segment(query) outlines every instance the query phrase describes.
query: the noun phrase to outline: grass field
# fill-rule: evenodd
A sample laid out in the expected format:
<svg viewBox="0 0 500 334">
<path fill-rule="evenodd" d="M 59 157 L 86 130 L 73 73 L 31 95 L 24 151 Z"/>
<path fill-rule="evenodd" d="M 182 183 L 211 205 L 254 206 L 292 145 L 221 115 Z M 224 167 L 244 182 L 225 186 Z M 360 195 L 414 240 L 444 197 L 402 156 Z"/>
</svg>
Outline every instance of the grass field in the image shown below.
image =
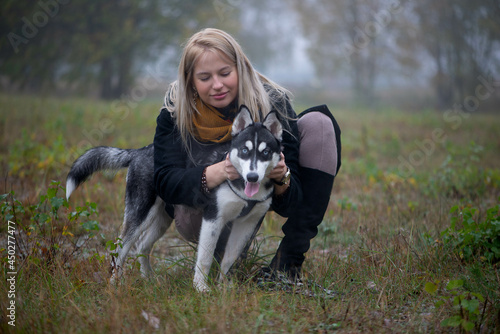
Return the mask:
<svg viewBox="0 0 500 334">
<path fill-rule="evenodd" d="M 87 148 L 98 145 L 137 148 L 151 143 L 161 99 L 135 104 L 129 101 L 113 102 L 0 95 L 0 123 L 2 144 L 0 148 L 0 194 L 10 194 L 1 199 L 0 257 L 3 265 L 0 287 L 1 332 L 108 333 L 144 333 L 153 331 L 171 333 L 337 333 L 465 332 L 498 333 L 500 329 L 500 153 L 500 114 L 455 114 L 431 111 L 407 112 L 396 110 L 358 110 L 332 109 L 342 128 L 343 164 L 334 186 L 329 208 L 304 265 L 304 286 L 290 292 L 259 286 L 251 276 L 270 260 L 280 241 L 283 218 L 269 213 L 247 261 L 243 264 L 232 287 L 216 286 L 208 294 L 197 294 L 191 285 L 195 248 L 181 240 L 174 228 L 153 249 L 152 263 L 158 277 L 141 279 L 136 258 L 129 258 L 127 274 L 120 285 L 113 286 L 107 283 L 112 242 L 118 237 L 123 213 L 125 173 L 98 175 L 76 191 L 68 203 L 64 199 L 64 181 L 72 161 Z M 15 237 L 15 257 L 9 243 Z M 326 295 L 319 285 L 334 292 Z"/>
</svg>

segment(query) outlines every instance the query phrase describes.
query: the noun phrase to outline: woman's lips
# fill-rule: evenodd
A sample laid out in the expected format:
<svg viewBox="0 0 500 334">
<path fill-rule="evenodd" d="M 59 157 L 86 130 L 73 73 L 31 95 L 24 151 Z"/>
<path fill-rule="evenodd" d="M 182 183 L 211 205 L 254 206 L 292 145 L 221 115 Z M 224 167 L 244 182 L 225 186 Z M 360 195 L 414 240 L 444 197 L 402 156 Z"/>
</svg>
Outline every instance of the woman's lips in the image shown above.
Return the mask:
<svg viewBox="0 0 500 334">
<path fill-rule="evenodd" d="M 217 100 L 221 100 L 225 98 L 227 96 L 228 92 L 224 92 L 226 93 L 216 94 L 218 95 L 212 95 L 213 98 Z"/>
</svg>

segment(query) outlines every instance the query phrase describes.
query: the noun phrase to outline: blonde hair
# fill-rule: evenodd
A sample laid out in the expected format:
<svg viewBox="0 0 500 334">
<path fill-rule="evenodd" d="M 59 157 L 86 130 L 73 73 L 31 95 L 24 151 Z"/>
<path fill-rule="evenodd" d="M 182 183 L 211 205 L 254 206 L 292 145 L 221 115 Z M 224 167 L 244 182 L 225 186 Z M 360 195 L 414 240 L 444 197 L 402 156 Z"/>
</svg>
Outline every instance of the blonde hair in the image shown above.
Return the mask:
<svg viewBox="0 0 500 334">
<path fill-rule="evenodd" d="M 170 84 L 165 97 L 165 107 L 174 117 L 183 142 L 189 150 L 189 138 L 194 138 L 193 116 L 198 112 L 195 103 L 195 98 L 193 86 L 193 73 L 196 62 L 203 53 L 208 51 L 217 52 L 225 56 L 236 65 L 238 77 L 238 107 L 244 104 L 248 107 L 254 120 L 260 120 L 259 110 L 264 118 L 273 108 L 280 114 L 283 121 L 289 119 L 286 109 L 287 101 L 291 96 L 290 92 L 267 78 L 255 70 L 237 42 L 232 36 L 222 30 L 207 28 L 193 35 L 186 43 L 179 65 L 177 80 Z"/>
</svg>

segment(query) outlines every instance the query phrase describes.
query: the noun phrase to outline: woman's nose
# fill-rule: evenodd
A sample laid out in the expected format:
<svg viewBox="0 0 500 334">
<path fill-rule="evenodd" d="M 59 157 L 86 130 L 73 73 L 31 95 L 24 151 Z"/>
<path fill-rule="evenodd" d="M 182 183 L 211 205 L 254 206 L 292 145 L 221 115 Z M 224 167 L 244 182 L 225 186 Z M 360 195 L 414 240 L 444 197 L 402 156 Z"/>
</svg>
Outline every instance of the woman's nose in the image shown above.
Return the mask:
<svg viewBox="0 0 500 334">
<path fill-rule="evenodd" d="M 223 83 L 222 82 L 218 77 L 215 77 L 213 83 L 213 89 L 217 90 L 222 88 L 223 87 Z"/>
</svg>

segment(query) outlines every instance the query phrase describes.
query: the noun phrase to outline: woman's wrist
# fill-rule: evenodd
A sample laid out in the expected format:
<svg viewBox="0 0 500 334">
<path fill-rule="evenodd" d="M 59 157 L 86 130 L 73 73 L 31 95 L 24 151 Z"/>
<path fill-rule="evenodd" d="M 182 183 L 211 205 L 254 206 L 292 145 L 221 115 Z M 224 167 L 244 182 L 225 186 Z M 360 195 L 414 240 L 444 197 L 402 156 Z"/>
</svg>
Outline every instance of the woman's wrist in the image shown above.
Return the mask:
<svg viewBox="0 0 500 334">
<path fill-rule="evenodd" d="M 291 173 L 290 169 L 286 166 L 285 167 L 285 171 L 277 177 L 276 177 L 272 179 L 274 183 L 280 186 L 282 186 L 290 182 L 291 177 Z"/>
<path fill-rule="evenodd" d="M 210 193 L 210 190 L 207 183 L 207 179 L 206 175 L 207 167 L 203 170 L 202 174 L 201 183 L 201 189 L 203 193 L 208 194 Z"/>
<path fill-rule="evenodd" d="M 275 196 L 279 196 L 284 194 L 288 189 L 290 187 L 291 177 L 291 173 L 290 169 L 286 166 L 286 171 L 280 177 L 273 179 L 274 185 L 274 192 Z"/>
<path fill-rule="evenodd" d="M 282 185 L 275 184 L 274 187 L 274 195 L 277 196 L 283 195 L 289 188 L 290 186 L 290 182 L 287 183 Z"/>
</svg>

